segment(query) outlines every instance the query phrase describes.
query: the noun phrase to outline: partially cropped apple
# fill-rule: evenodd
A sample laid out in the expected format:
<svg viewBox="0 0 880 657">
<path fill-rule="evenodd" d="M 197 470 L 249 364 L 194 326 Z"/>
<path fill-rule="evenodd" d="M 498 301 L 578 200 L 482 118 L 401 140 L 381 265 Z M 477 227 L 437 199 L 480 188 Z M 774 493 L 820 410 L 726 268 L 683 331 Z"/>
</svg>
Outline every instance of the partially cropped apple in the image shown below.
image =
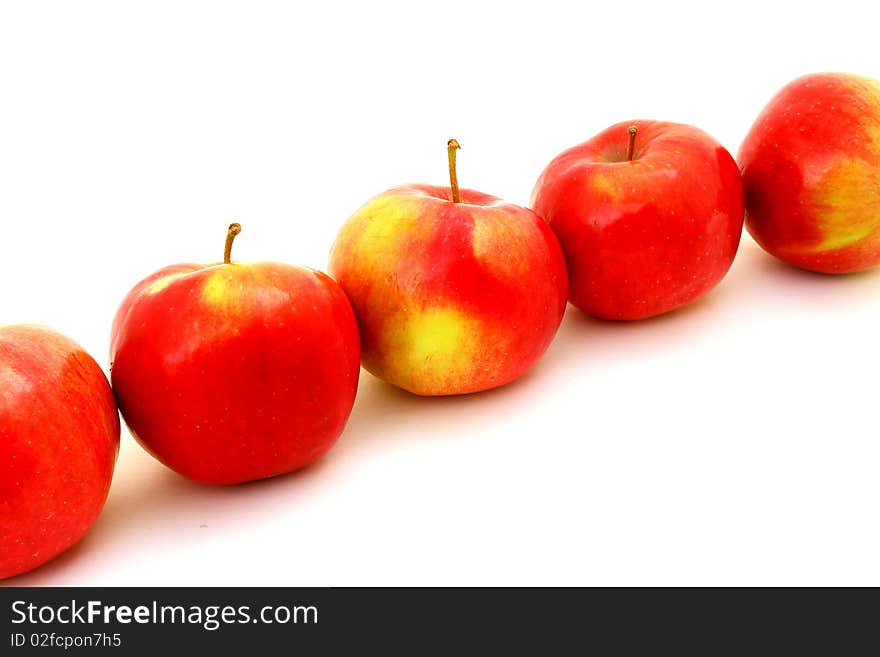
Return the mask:
<svg viewBox="0 0 880 657">
<path fill-rule="evenodd" d="M 79 346 L 68 338 L 43 327 L 20 325 L 0 328 L 0 579 L 23 573 L 37 567 L 62 553 L 82 538 L 95 522 L 107 498 L 119 447 L 120 425 L 116 404 L 104 373 L 95 361 Z"/>
<path fill-rule="evenodd" d="M 243 264 L 231 262 L 231 246 L 241 226 L 232 223 L 228 232 L 224 262 L 210 265 L 183 264 L 166 267 L 138 283 L 123 301 L 113 324 L 111 354 L 111 379 L 124 419 L 138 442 L 167 466 L 196 481 L 212 484 L 232 484 L 274 476 L 304 467 L 328 451 L 343 431 L 355 398 L 359 373 L 359 340 L 354 314 L 341 288 L 325 274 L 302 267 L 270 262 Z"/>
<path fill-rule="evenodd" d="M 332 248 L 329 268 L 352 302 L 361 332 L 363 364 L 372 374 L 418 395 L 447 395 L 476 392 L 505 384 L 524 374 L 546 350 L 559 326 L 566 306 L 567 278 L 563 254 L 548 224 L 529 210 L 476 191 L 459 188 L 455 172 L 456 140 L 449 140 L 450 187 L 415 184 L 390 189 L 366 203 L 344 224 Z"/>
<path fill-rule="evenodd" d="M 690 125 L 640 120 L 616 124 L 587 141 L 560 154 L 544 169 L 532 193 L 532 208 L 552 225 L 564 250 L 569 269 L 571 302 L 590 315 L 606 319 L 631 320 L 646 318 L 670 311 L 696 300 L 715 286 L 727 272 L 737 252 L 743 226 L 743 200 L 740 173 L 731 155 L 708 134 Z"/>
<path fill-rule="evenodd" d="M 758 117 L 740 148 L 738 160 L 742 168 L 746 203 L 746 228 L 765 250 L 788 263 L 804 269 L 825 273 L 846 273 L 868 269 L 880 265 L 880 82 L 851 74 L 825 73 L 808 75 L 794 80 L 776 94 Z"/>
</svg>

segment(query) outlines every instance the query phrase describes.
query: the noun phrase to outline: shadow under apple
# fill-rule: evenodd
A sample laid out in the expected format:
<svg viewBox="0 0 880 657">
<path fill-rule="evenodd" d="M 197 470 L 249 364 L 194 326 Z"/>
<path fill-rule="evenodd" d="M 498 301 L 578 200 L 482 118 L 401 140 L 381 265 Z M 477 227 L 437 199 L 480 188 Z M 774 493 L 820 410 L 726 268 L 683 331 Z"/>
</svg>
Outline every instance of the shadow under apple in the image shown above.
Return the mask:
<svg viewBox="0 0 880 657">
<path fill-rule="evenodd" d="M 193 482 L 167 468 L 147 454 L 130 436 L 123 434 L 125 454 L 121 456 L 106 505 L 91 531 L 74 546 L 43 566 L 3 582 L 11 586 L 42 586 L 64 584 L 87 585 L 81 574 L 89 570 L 89 562 L 101 561 L 104 550 L 112 550 L 116 559 L 119 550 L 129 548 L 131 559 L 138 559 L 151 549 L 165 553 L 172 553 L 176 544 L 201 541 L 216 536 L 212 529 L 228 532 L 230 527 L 242 527 L 263 522 L 277 512 L 279 502 L 295 504 L 298 499 L 319 493 L 312 490 L 320 485 L 321 470 L 328 466 L 325 458 L 295 473 L 232 486 L 212 486 Z M 121 581 L 112 585 L 127 585 Z"/>
</svg>

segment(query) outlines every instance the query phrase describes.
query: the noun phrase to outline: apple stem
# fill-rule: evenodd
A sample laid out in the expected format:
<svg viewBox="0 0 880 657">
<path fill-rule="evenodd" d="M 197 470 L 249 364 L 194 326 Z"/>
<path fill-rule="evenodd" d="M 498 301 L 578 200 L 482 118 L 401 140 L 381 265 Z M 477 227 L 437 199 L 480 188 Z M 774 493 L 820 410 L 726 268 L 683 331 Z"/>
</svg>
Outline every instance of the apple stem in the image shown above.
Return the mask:
<svg viewBox="0 0 880 657">
<path fill-rule="evenodd" d="M 457 178 L 456 165 L 456 151 L 461 147 L 455 138 L 448 140 L 447 146 L 448 154 L 449 173 L 452 196 L 452 200 L 455 204 L 460 202 L 460 192 Z"/>
<path fill-rule="evenodd" d="M 228 228 L 225 244 L 224 255 L 224 264 L 231 264 L 231 255 L 232 245 L 235 238 L 241 231 L 241 225 L 238 223 L 231 223 Z"/>
<path fill-rule="evenodd" d="M 637 125 L 633 125 L 628 128 L 628 133 L 629 137 L 626 152 L 626 161 L 632 161 L 634 152 L 635 141 L 638 130 Z"/>
</svg>

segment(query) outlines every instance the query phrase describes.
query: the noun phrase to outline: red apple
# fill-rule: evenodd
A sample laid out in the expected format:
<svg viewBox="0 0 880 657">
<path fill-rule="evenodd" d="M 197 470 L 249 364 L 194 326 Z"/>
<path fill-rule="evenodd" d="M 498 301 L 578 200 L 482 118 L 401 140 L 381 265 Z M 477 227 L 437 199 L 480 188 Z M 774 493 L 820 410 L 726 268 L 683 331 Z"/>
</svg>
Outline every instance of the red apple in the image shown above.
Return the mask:
<svg viewBox="0 0 880 657">
<path fill-rule="evenodd" d="M 714 139 L 695 127 L 672 123 L 641 120 L 616 124 L 587 141 L 560 154 L 544 169 L 532 193 L 532 208 L 552 225 L 564 250 L 569 270 L 571 303 L 591 315 L 606 319 L 633 320 L 658 315 L 692 302 L 714 287 L 729 269 L 739 245 L 743 221 L 743 204 L 740 174 L 731 155 Z"/>
<path fill-rule="evenodd" d="M 450 139 L 449 150 L 451 186 L 409 185 L 390 189 L 362 206 L 341 229 L 330 254 L 330 271 L 350 297 L 361 330 L 364 368 L 386 381 L 419 395 L 445 395 L 475 392 L 506 384 L 525 373 L 545 351 L 559 326 L 566 305 L 567 279 L 562 251 L 547 224 L 529 210 L 476 191 L 458 188 L 455 172 L 456 141 Z"/>
<path fill-rule="evenodd" d="M 742 167 L 746 207 L 746 228 L 765 250 L 788 263 L 809 270 L 826 273 L 848 273 L 880 265 L 880 82 L 850 74 L 827 73 L 808 75 L 795 80 L 778 92 L 760 114 L 740 148 L 738 160 Z"/>
<path fill-rule="evenodd" d="M 21 325 L 0 328 L 0 579 L 27 572 L 64 552 L 85 535 L 97 518 L 107 497 L 119 447 L 120 425 L 115 400 L 103 371 L 83 349 L 71 340 L 46 328 Z"/>
<path fill-rule="evenodd" d="M 137 284 L 124 300 L 112 325 L 111 380 L 124 418 L 133 435 L 153 455 L 175 471 L 194 480 L 211 484 L 230 484 L 265 478 L 299 469 L 315 461 L 335 443 L 347 422 L 355 397 L 359 373 L 359 337 L 352 309 L 340 287 L 324 273 L 286 264 L 266 262 L 247 264 L 231 263 L 231 243 L 241 226 L 231 225 L 223 264 L 179 264 L 162 269 Z"/>
</svg>

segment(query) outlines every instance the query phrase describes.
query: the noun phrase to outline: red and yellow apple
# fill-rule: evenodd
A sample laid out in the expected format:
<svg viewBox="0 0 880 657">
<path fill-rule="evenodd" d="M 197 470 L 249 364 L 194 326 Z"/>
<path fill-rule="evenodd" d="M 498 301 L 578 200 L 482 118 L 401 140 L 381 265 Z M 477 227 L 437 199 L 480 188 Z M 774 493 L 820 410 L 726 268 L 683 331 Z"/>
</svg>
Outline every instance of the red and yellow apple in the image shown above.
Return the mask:
<svg viewBox="0 0 880 657">
<path fill-rule="evenodd" d="M 0 327 L 0 580 L 26 572 L 61 554 L 82 538 L 95 522 L 107 498 L 119 447 L 120 421 L 113 394 L 101 368 L 81 347 L 69 339 L 46 328 L 26 325 Z"/>
<path fill-rule="evenodd" d="M 359 372 L 359 337 L 351 306 L 340 288 L 328 275 L 306 268 L 271 262 L 241 264 L 230 261 L 232 241 L 241 227 L 233 223 L 228 234 L 224 262 L 210 265 L 181 264 L 163 268 L 137 284 L 123 301 L 112 326 L 111 379 L 124 418 L 133 435 L 153 455 L 175 471 L 197 481 L 212 484 L 231 484 L 270 477 L 302 468 L 319 458 L 337 441 L 347 421 L 356 395 Z"/>
<path fill-rule="evenodd" d="M 746 208 L 746 227 L 755 240 L 768 252 L 788 263 L 804 269 L 825 273 L 845 273 L 863 270 L 880 265 L 880 82 L 851 74 L 826 73 L 808 75 L 794 80 L 775 95 L 758 117 L 740 148 L 738 160 L 742 168 Z"/>
<path fill-rule="evenodd" d="M 739 246 L 743 221 L 743 201 L 740 175 L 732 156 L 713 138 L 695 127 L 673 123 L 641 120 L 616 124 L 587 141 L 561 153 L 544 169 L 532 193 L 532 208 L 549 222 L 562 245 L 570 272 L 570 302 L 592 316 L 609 319 L 634 320 L 658 315 L 692 302 L 714 287 L 729 269 Z"/>
<path fill-rule="evenodd" d="M 344 224 L 331 250 L 329 270 L 350 298 L 361 330 L 363 366 L 379 378 L 419 395 L 446 395 L 476 392 L 503 385 L 524 374 L 547 349 L 563 317 L 567 294 L 566 268 L 560 246 L 546 222 L 527 209 L 470 189 L 459 189 L 455 175 L 455 140 L 449 142 L 451 187 L 416 184 L 392 188 L 369 201 Z"/>
</svg>

